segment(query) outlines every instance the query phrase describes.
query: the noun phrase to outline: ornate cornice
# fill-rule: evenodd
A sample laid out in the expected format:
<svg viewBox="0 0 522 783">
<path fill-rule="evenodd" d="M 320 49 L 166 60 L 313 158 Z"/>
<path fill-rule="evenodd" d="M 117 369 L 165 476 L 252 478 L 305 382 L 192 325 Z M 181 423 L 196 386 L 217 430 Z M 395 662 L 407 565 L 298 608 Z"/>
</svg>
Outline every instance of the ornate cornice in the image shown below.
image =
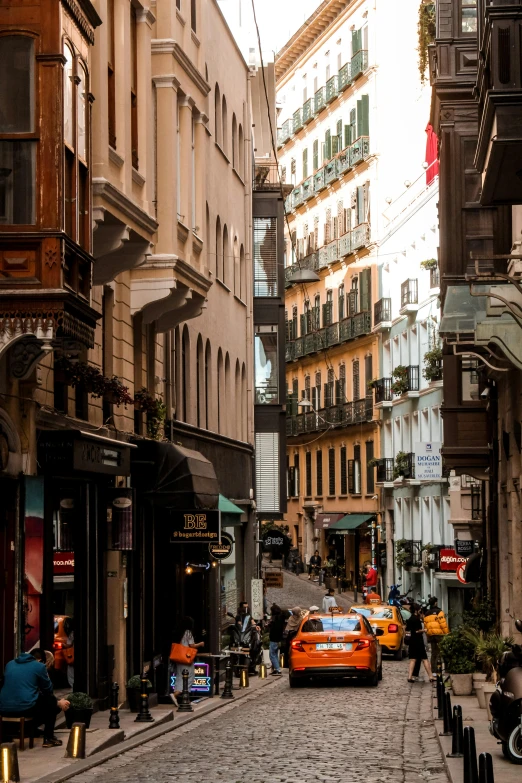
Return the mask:
<svg viewBox="0 0 522 783">
<path fill-rule="evenodd" d="M 90 0 L 62 0 L 62 3 L 69 13 L 75 23 L 88 42 L 92 45 L 94 44 L 94 29 L 99 26 L 102 22 Z"/>
<path fill-rule="evenodd" d="M 153 39 L 151 46 L 153 55 L 158 54 L 171 54 L 204 96 L 208 95 L 210 91 L 210 86 L 194 64 L 180 46 L 174 39 Z"/>
<path fill-rule="evenodd" d="M 113 185 L 113 184 L 103 177 L 99 177 L 92 180 L 93 197 L 102 198 L 104 201 L 121 210 L 121 212 L 150 234 L 154 234 L 158 227 L 157 221 Z"/>
</svg>

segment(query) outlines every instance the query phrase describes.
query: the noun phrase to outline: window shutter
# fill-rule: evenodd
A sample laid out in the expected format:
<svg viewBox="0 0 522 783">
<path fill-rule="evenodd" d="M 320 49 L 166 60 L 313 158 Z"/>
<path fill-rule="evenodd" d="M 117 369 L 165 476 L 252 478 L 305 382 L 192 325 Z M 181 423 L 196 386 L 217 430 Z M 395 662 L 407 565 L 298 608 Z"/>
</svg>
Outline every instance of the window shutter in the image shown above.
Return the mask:
<svg viewBox="0 0 522 783">
<path fill-rule="evenodd" d="M 364 189 L 361 185 L 356 188 L 357 194 L 356 201 L 357 199 L 356 218 L 356 226 L 364 222 L 365 222 L 364 195 Z"/>
<path fill-rule="evenodd" d="M 361 95 L 361 99 L 357 101 L 357 133 L 358 137 L 363 136 L 369 136 L 369 95 Z"/>
<path fill-rule="evenodd" d="M 327 130 L 325 135 L 324 150 L 325 148 L 324 156 L 325 160 L 330 160 L 332 156 L 332 146 L 331 131 Z"/>
<path fill-rule="evenodd" d="M 324 383 L 324 400 L 325 408 L 326 408 L 330 407 L 329 394 L 329 385 L 328 383 Z"/>
<path fill-rule="evenodd" d="M 373 441 L 367 441 L 366 444 L 366 492 L 368 494 L 375 492 L 375 475 L 374 466 L 369 464 L 374 457 L 374 445 Z"/>
<path fill-rule="evenodd" d="M 319 143 L 317 139 L 313 141 L 313 170 L 315 171 L 318 169 L 319 165 L 319 159 L 318 161 L 319 155 Z"/>
<path fill-rule="evenodd" d="M 341 236 L 345 233 L 344 219 L 344 215 L 343 202 L 338 200 L 337 207 L 337 219 L 338 235 Z"/>
<path fill-rule="evenodd" d="M 356 117 L 357 115 L 355 107 L 350 112 L 350 138 L 351 136 L 350 143 L 353 144 L 357 137 L 357 126 Z"/>
<path fill-rule="evenodd" d="M 336 134 L 338 138 L 342 137 L 343 129 L 343 122 L 340 118 L 337 122 L 336 129 Z"/>
<path fill-rule="evenodd" d="M 359 274 L 360 292 L 360 311 L 369 311 L 371 308 L 371 268 L 363 269 Z"/>
<path fill-rule="evenodd" d="M 280 452 L 279 433 L 275 432 L 270 433 L 255 433 L 255 444 L 256 500 L 258 507 L 265 512 L 280 512 Z"/>
<path fill-rule="evenodd" d="M 322 451 L 318 450 L 316 453 L 316 491 L 318 496 L 323 496 L 323 480 L 322 457 Z"/>
<path fill-rule="evenodd" d="M 365 357 L 365 379 L 366 387 L 367 393 L 366 391 L 366 396 L 371 396 L 371 390 L 368 385 L 373 379 L 373 371 L 372 367 L 373 363 L 373 357 L 370 355 Z"/>
<path fill-rule="evenodd" d="M 305 336 L 306 332 L 306 315 L 301 313 L 300 318 L 300 328 L 301 336 Z"/>
<path fill-rule="evenodd" d="M 364 222 L 370 223 L 370 204 L 369 195 L 370 183 L 366 182 L 363 186 L 363 204 Z"/>
<path fill-rule="evenodd" d="M 348 485 L 347 476 L 347 452 L 346 447 L 342 446 L 340 450 L 340 495 L 346 495 L 348 490 L 347 489 Z"/>
<path fill-rule="evenodd" d="M 351 230 L 352 222 L 352 210 L 348 208 L 344 210 L 344 233 L 346 233 Z"/>
<path fill-rule="evenodd" d="M 352 57 L 358 52 L 362 49 L 362 29 L 352 31 Z"/>
<path fill-rule="evenodd" d="M 360 384 L 359 365 L 359 361 L 357 360 L 353 362 L 352 372 L 353 380 L 353 397 L 354 401 L 359 400 L 360 398 Z"/>
<path fill-rule="evenodd" d="M 308 175 L 308 149 L 306 148 L 307 149 L 303 149 L 302 157 L 303 175 L 302 179 L 307 179 Z"/>
<path fill-rule="evenodd" d="M 305 491 L 306 496 L 309 497 L 312 495 L 312 475 L 311 452 L 307 451 L 305 457 L 305 463 L 306 473 L 305 480 L 306 484 Z"/>
<path fill-rule="evenodd" d="M 336 493 L 336 487 L 335 464 L 335 449 L 331 448 L 328 452 L 329 470 L 329 495 L 333 497 Z"/>
<path fill-rule="evenodd" d="M 331 157 L 335 157 L 339 151 L 339 136 L 335 136 L 331 138 Z"/>
<path fill-rule="evenodd" d="M 292 466 L 287 466 L 287 495 L 289 498 L 293 497 L 294 490 L 295 484 L 295 468 Z"/>
<path fill-rule="evenodd" d="M 338 238 L 338 224 L 337 217 L 333 217 L 332 222 L 332 236 L 333 240 Z"/>
<path fill-rule="evenodd" d="M 348 491 L 351 495 L 355 493 L 355 476 L 354 459 L 348 460 L 347 464 L 348 472 Z"/>
<path fill-rule="evenodd" d="M 299 456 L 297 453 L 294 457 L 294 472 L 295 476 L 294 485 L 294 496 L 299 498 L 300 492 L 300 481 L 299 460 Z"/>
<path fill-rule="evenodd" d="M 345 148 L 351 145 L 352 141 L 351 134 L 351 126 L 349 125 L 345 125 L 344 128 L 344 146 Z"/>
</svg>

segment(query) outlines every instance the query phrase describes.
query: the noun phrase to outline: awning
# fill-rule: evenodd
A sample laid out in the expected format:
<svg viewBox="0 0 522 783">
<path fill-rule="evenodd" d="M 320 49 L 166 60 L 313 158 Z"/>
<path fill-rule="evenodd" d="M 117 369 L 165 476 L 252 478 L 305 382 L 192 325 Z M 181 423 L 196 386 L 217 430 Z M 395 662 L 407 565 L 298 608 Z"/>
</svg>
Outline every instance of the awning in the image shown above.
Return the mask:
<svg viewBox="0 0 522 783">
<path fill-rule="evenodd" d="M 133 484 L 154 506 L 162 508 L 193 509 L 214 509 L 218 508 L 219 488 L 214 468 L 211 462 L 200 453 L 174 444 L 143 439 L 135 441 L 138 447 L 132 454 L 131 469 Z"/>
<path fill-rule="evenodd" d="M 316 516 L 315 527 L 319 529 L 328 529 L 336 522 L 340 520 L 345 516 L 345 512 L 338 513 L 318 513 Z"/>
<path fill-rule="evenodd" d="M 357 529 L 366 522 L 368 522 L 374 519 L 374 515 L 360 514 L 347 514 L 328 528 L 333 532 L 344 533 Z"/>
<path fill-rule="evenodd" d="M 243 522 L 241 517 L 244 513 L 242 509 L 237 506 L 223 495 L 219 494 L 218 508 L 221 512 L 221 527 L 227 527 L 240 526 Z"/>
</svg>

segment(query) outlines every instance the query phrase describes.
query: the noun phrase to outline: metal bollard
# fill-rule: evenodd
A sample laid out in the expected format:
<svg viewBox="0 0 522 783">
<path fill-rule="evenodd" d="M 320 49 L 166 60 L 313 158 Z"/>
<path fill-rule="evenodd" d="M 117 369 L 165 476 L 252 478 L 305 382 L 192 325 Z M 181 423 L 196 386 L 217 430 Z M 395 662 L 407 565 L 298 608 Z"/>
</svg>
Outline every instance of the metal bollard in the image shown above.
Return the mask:
<svg viewBox="0 0 522 783">
<path fill-rule="evenodd" d="M 279 661 L 280 667 L 281 669 L 285 667 L 285 655 L 282 651 L 279 656 Z"/>
<path fill-rule="evenodd" d="M 114 682 L 111 687 L 111 702 L 109 724 L 109 729 L 120 729 L 119 710 L 119 686 L 117 682 Z"/>
<path fill-rule="evenodd" d="M 84 723 L 74 723 L 71 728 L 65 756 L 68 758 L 78 758 L 83 759 L 85 758 L 86 744 L 86 727 Z"/>
<path fill-rule="evenodd" d="M 189 685 L 188 683 L 189 677 L 189 673 L 188 669 L 184 669 L 182 673 L 183 683 L 182 692 L 179 701 L 178 712 L 192 712 L 193 708 L 190 701 Z"/>
<path fill-rule="evenodd" d="M 260 679 L 266 679 L 267 677 L 267 667 L 266 665 L 263 661 L 259 666 L 259 673 Z"/>
<path fill-rule="evenodd" d="M 140 708 L 134 722 L 155 722 L 149 710 L 148 683 L 147 677 L 144 672 L 141 676 L 140 699 Z"/>
<path fill-rule="evenodd" d="M 439 720 L 443 719 L 444 713 L 444 694 L 445 690 L 442 675 L 437 673 L 437 685 L 436 689 L 437 695 L 437 717 Z"/>
<path fill-rule="evenodd" d="M 235 698 L 232 691 L 233 681 L 233 672 L 232 665 L 230 659 L 227 662 L 225 669 L 225 683 L 223 692 L 220 699 L 233 699 Z"/>
<path fill-rule="evenodd" d="M 16 744 L 12 742 L 0 744 L 0 778 L 3 783 L 19 783 L 20 779 L 17 752 Z"/>
<path fill-rule="evenodd" d="M 481 753 L 479 757 L 479 783 L 494 783 L 493 761 L 491 754 L 487 753 Z"/>
<path fill-rule="evenodd" d="M 449 692 L 444 693 L 443 714 L 443 732 L 439 732 L 439 736 L 451 736 L 453 732 L 452 717 L 451 696 Z"/>
<path fill-rule="evenodd" d="M 245 688 L 249 687 L 249 679 L 248 668 L 247 666 L 240 668 L 240 686 L 241 688 Z"/>
<path fill-rule="evenodd" d="M 453 723 L 452 746 L 451 753 L 447 754 L 447 758 L 459 758 L 463 757 L 463 728 L 462 709 L 460 705 L 456 705 L 453 709 Z"/>
<path fill-rule="evenodd" d="M 478 771 L 476 749 L 475 736 L 474 727 L 466 726 L 463 731 L 463 740 L 464 768 L 463 770 L 464 774 L 463 779 L 464 783 L 478 783 Z"/>
</svg>

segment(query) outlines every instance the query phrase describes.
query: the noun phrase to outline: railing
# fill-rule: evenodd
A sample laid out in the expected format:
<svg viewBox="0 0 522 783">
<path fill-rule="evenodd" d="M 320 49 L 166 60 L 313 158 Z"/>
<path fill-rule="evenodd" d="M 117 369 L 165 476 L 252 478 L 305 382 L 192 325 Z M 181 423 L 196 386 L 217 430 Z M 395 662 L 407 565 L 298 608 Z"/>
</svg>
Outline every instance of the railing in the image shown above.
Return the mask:
<svg viewBox="0 0 522 783">
<path fill-rule="evenodd" d="M 376 465 L 377 469 L 376 478 L 377 483 L 393 482 L 394 478 L 394 462 L 393 458 L 382 458 L 377 461 Z"/>
<path fill-rule="evenodd" d="M 292 120 L 293 132 L 295 135 L 299 130 L 303 128 L 302 113 L 301 107 L 294 112 Z"/>
<path fill-rule="evenodd" d="M 328 257 L 327 246 L 324 246 L 318 250 L 318 268 L 321 269 L 328 266 Z"/>
<path fill-rule="evenodd" d="M 330 345 L 339 344 L 371 333 L 371 316 L 370 312 L 361 312 L 318 330 L 312 330 L 311 320 L 308 333 L 292 341 L 286 341 L 285 354 L 286 361 L 292 361 L 308 355 L 322 351 Z"/>
<path fill-rule="evenodd" d="M 405 568 L 412 567 L 420 568 L 422 565 L 422 541 L 418 540 L 408 540 L 401 544 L 400 549 L 403 552 L 407 554 L 403 561 Z"/>
<path fill-rule="evenodd" d="M 338 77 L 337 82 L 338 92 L 342 91 L 348 87 L 351 81 L 351 76 L 350 63 L 347 63 L 343 66 L 342 66 L 338 73 Z"/>
<path fill-rule="evenodd" d="M 289 280 L 297 270 L 301 269 L 316 270 L 319 268 L 318 261 L 318 252 L 314 252 L 301 259 L 299 263 L 293 264 L 285 268 L 284 272 L 285 276 L 285 285 L 290 286 Z"/>
<path fill-rule="evenodd" d="M 302 111 L 302 119 L 304 125 L 311 121 L 314 117 L 314 107 L 313 105 L 314 101 L 311 97 L 303 104 Z"/>
<path fill-rule="evenodd" d="M 408 279 L 401 284 L 401 308 L 411 304 L 415 304 L 418 303 L 418 283 L 417 279 Z"/>
<path fill-rule="evenodd" d="M 280 190 L 281 186 L 280 181 L 280 173 L 278 164 L 269 162 L 255 163 L 254 172 L 253 188 L 255 191 L 274 190 Z"/>
<path fill-rule="evenodd" d="M 408 385 L 408 391 L 419 391 L 419 365 L 411 365 L 407 367 L 408 375 L 407 381 Z"/>
<path fill-rule="evenodd" d="M 303 199 L 302 190 L 301 186 L 297 186 L 292 192 L 291 197 L 292 208 L 295 209 L 303 203 Z"/>
<path fill-rule="evenodd" d="M 280 146 L 284 144 L 291 138 L 292 134 L 292 120 L 287 120 L 283 124 L 278 133 L 278 145 Z"/>
<path fill-rule="evenodd" d="M 349 254 L 350 254 L 352 248 L 351 241 L 351 230 L 345 234 L 339 239 L 339 257 L 341 258 Z"/>
<path fill-rule="evenodd" d="M 339 322 L 335 322 L 327 327 L 326 334 L 326 338 L 328 348 L 329 347 L 339 344 Z"/>
<path fill-rule="evenodd" d="M 328 264 L 332 264 L 339 259 L 338 244 L 338 240 L 334 240 L 326 246 L 327 252 L 327 258 Z"/>
<path fill-rule="evenodd" d="M 324 167 L 314 174 L 314 192 L 316 193 L 322 190 L 326 187 L 325 180 L 325 174 Z"/>
<path fill-rule="evenodd" d="M 314 96 L 314 105 L 315 115 L 321 111 L 325 108 L 326 104 L 326 88 L 323 86 L 317 90 Z"/>
<path fill-rule="evenodd" d="M 438 266 L 430 269 L 430 288 L 436 288 L 440 287 L 440 271 Z"/>
<path fill-rule="evenodd" d="M 356 338 L 370 333 L 371 329 L 371 312 L 361 312 L 351 317 L 352 325 L 352 337 Z"/>
<path fill-rule="evenodd" d="M 350 164 L 352 168 L 364 160 L 369 154 L 370 151 L 369 136 L 361 136 L 350 146 Z"/>
<path fill-rule="evenodd" d="M 337 173 L 339 176 L 351 169 L 350 156 L 350 148 L 348 147 L 338 155 L 336 159 Z"/>
<path fill-rule="evenodd" d="M 324 180 L 326 185 L 338 179 L 338 175 L 336 158 L 325 165 L 324 170 Z"/>
<path fill-rule="evenodd" d="M 367 246 L 369 242 L 370 229 L 368 223 L 362 223 L 352 230 L 351 235 L 351 251 L 353 252 L 356 250 Z"/>
<path fill-rule="evenodd" d="M 367 50 L 361 50 L 352 57 L 350 69 L 351 73 L 351 81 L 353 81 L 363 74 L 368 66 L 368 54 Z"/>
<path fill-rule="evenodd" d="M 302 185 L 302 189 L 303 201 L 307 201 L 314 196 L 314 179 L 312 175 L 305 180 Z"/>
<path fill-rule="evenodd" d="M 373 417 L 373 411 L 371 398 L 362 398 L 361 400 L 332 405 L 315 412 L 309 412 L 297 415 L 293 414 L 287 415 L 286 424 L 286 436 L 293 437 L 306 433 L 322 431 L 327 429 L 371 422 Z"/>
<path fill-rule="evenodd" d="M 279 400 L 278 390 L 278 386 L 255 386 L 255 404 L 261 405 L 272 404 L 277 404 Z"/>
<path fill-rule="evenodd" d="M 374 304 L 374 325 L 376 326 L 381 323 L 386 322 L 391 322 L 392 318 L 391 309 L 391 298 L 383 298 Z"/>
<path fill-rule="evenodd" d="M 285 346 L 285 361 L 288 362 L 293 361 L 295 357 L 294 353 L 295 345 L 295 341 L 286 341 Z"/>
<path fill-rule="evenodd" d="M 375 404 L 386 402 L 391 402 L 393 398 L 393 395 L 391 390 L 392 380 L 391 378 L 381 378 L 374 382 L 375 400 Z"/>
<path fill-rule="evenodd" d="M 443 376 L 443 366 L 442 359 L 437 359 L 439 360 L 434 360 L 430 361 L 429 365 L 430 369 L 430 382 L 438 381 L 442 380 Z"/>
<path fill-rule="evenodd" d="M 337 97 L 338 91 L 338 82 L 337 75 L 333 75 L 326 83 L 326 102 L 329 103 Z"/>
</svg>

